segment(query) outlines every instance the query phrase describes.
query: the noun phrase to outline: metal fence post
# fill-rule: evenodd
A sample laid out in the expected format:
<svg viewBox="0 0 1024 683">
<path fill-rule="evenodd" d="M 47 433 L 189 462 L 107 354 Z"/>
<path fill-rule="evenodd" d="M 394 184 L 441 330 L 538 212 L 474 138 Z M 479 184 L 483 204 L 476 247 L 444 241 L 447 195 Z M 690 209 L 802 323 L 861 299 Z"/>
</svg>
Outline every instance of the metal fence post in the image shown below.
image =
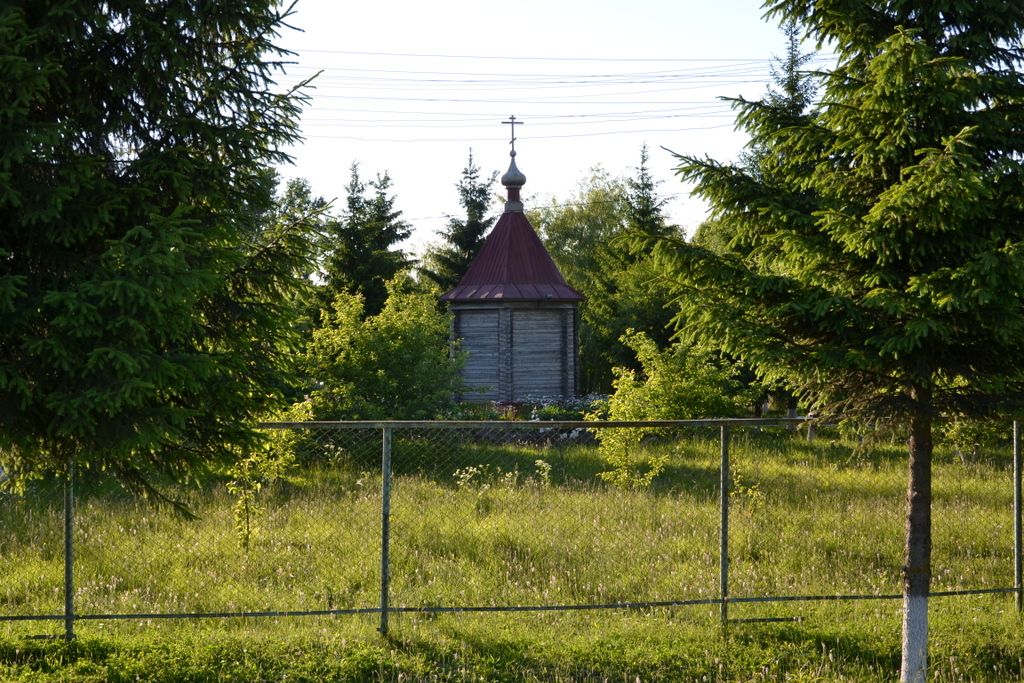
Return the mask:
<svg viewBox="0 0 1024 683">
<path fill-rule="evenodd" d="M 381 634 L 388 634 L 389 585 L 390 581 L 389 570 L 390 511 L 391 477 L 392 433 L 391 426 L 384 426 L 382 433 L 382 467 L 381 540 L 381 585 L 380 608 L 380 621 L 379 630 Z"/>
<path fill-rule="evenodd" d="M 74 585 L 73 566 L 74 562 L 73 543 L 74 517 L 74 497 L 73 490 L 75 474 L 74 459 L 68 456 L 66 467 L 64 486 L 64 617 L 65 639 L 70 641 L 75 638 L 74 627 L 75 614 L 74 607 Z"/>
<path fill-rule="evenodd" d="M 729 498 L 730 486 L 729 453 L 730 433 L 728 425 L 722 425 L 720 438 L 721 454 L 720 479 L 720 508 L 721 512 L 720 533 L 720 614 L 723 630 L 727 629 L 728 621 L 728 605 L 729 589 L 728 585 L 729 555 L 728 551 L 729 543 Z"/>
<path fill-rule="evenodd" d="M 1014 570 L 1015 604 L 1018 612 L 1024 611 L 1024 575 L 1022 575 L 1022 499 L 1021 426 L 1020 420 L 1013 420 L 1013 467 L 1014 489 L 1013 511 L 1014 527 Z"/>
</svg>

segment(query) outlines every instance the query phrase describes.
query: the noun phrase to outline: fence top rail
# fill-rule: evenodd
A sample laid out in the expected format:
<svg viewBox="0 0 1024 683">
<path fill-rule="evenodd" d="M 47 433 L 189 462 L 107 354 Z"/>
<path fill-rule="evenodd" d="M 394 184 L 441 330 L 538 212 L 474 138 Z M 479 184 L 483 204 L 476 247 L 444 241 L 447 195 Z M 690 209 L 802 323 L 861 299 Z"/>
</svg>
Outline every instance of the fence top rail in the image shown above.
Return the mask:
<svg viewBox="0 0 1024 683">
<path fill-rule="evenodd" d="M 370 428 L 379 429 L 387 428 L 402 429 L 467 429 L 471 428 L 486 429 L 578 429 L 629 428 L 688 428 L 729 426 L 734 427 L 756 427 L 800 425 L 812 419 L 805 417 L 778 417 L 774 418 L 719 418 L 676 420 L 627 421 L 578 421 L 500 420 L 475 421 L 465 420 L 440 420 L 428 421 L 394 420 L 328 421 L 264 422 L 257 425 L 264 429 L 366 429 Z"/>
</svg>

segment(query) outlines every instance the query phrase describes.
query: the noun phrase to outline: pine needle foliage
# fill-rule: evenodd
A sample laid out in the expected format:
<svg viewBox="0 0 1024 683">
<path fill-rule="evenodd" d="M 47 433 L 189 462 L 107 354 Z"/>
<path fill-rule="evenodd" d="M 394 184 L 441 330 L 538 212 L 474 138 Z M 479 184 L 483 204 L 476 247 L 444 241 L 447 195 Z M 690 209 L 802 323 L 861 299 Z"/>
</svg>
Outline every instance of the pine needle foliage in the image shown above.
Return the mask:
<svg viewBox="0 0 1024 683">
<path fill-rule="evenodd" d="M 734 242 L 748 246 L 749 253 L 715 254 L 672 237 L 647 241 L 674 272 L 683 323 L 692 334 L 711 338 L 770 377 L 787 381 L 821 414 L 842 412 L 884 417 L 918 412 L 914 389 L 929 389 L 929 412 L 977 412 L 1019 396 L 1022 385 L 1017 367 L 1024 351 L 1022 182 L 1020 110 L 1024 76 L 996 65 L 1016 59 L 1019 48 L 991 46 L 988 57 L 954 54 L 943 41 L 930 45 L 921 29 L 897 28 L 869 52 L 842 53 L 840 64 L 827 78 L 823 104 L 809 113 L 788 118 L 764 102 L 737 101 L 739 122 L 766 151 L 761 179 L 744 169 L 706 159 L 680 157 L 679 174 L 712 204 L 714 220 L 730 223 Z"/>
<path fill-rule="evenodd" d="M 788 0 L 767 4 L 769 16 L 802 24 L 807 35 L 837 52 L 837 66 L 823 76 L 820 104 L 805 113 L 785 111 L 767 102 L 735 101 L 739 122 L 762 152 L 760 174 L 709 159 L 680 156 L 678 171 L 712 207 L 714 220 L 728 224 L 733 250 L 719 255 L 672 238 L 648 240 L 672 274 L 682 323 L 691 335 L 719 345 L 768 379 L 782 381 L 822 416 L 839 413 L 891 420 L 908 435 L 910 463 L 905 594 L 925 598 L 929 577 L 932 422 L 938 414 L 982 414 L 1018 404 L 1024 384 L 1024 152 L 1022 46 L 1024 7 L 1000 2 L 963 3 L 959 1 L 854 3 L 841 0 Z M 904 679 L 923 677 L 923 656 L 909 660 L 905 643 Z"/>
<path fill-rule="evenodd" d="M 448 223 L 442 234 L 443 242 L 429 248 L 424 256 L 424 265 L 419 270 L 444 293 L 453 289 L 463 277 L 483 245 L 487 234 L 498 218 L 494 215 L 487 216 L 492 203 L 492 187 L 498 172 L 493 172 L 485 179 L 481 178 L 481 169 L 475 164 L 471 150 L 457 187 L 460 204 L 465 211 L 465 218 L 448 216 Z"/>
<path fill-rule="evenodd" d="M 366 315 L 375 315 L 383 310 L 388 296 L 387 283 L 411 264 L 410 257 L 395 247 L 411 235 L 411 227 L 402 217 L 402 212 L 395 207 L 397 198 L 392 191 L 392 180 L 386 171 L 367 183 L 360 177 L 358 162 L 350 166 L 350 180 L 346 188 L 346 204 L 342 217 L 328 222 L 326 227 L 329 238 L 325 245 L 324 272 L 325 285 L 321 289 L 320 303 L 322 308 L 330 309 L 334 299 L 340 292 L 363 295 Z"/>
<path fill-rule="evenodd" d="M 253 441 L 252 425 L 275 400 L 281 381 L 281 352 L 291 344 L 291 293 L 310 254 L 302 234 L 271 220 L 275 182 L 270 166 L 289 160 L 280 148 L 296 141 L 302 87 L 284 91 L 273 82 L 287 55 L 272 43 L 289 12 L 269 1 L 156 3 L 140 0 L 94 3 L 60 0 L 8 4 L 0 9 L 0 307 L 0 463 L 16 482 L 77 463 L 81 471 L 106 471 L 139 490 L 157 495 L 155 477 L 188 478 L 212 460 L 229 460 L 233 449 Z"/>
</svg>

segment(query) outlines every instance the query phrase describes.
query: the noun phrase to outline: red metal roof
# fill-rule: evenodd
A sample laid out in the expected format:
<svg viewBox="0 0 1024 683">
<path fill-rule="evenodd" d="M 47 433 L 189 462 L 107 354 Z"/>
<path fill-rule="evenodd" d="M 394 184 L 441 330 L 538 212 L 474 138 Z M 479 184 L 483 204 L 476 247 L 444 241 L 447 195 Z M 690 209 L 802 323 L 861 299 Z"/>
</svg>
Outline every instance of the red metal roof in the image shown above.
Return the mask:
<svg viewBox="0 0 1024 683">
<path fill-rule="evenodd" d="M 507 211 L 500 218 L 466 273 L 457 286 L 442 296 L 440 300 L 451 302 L 501 300 L 506 301 L 579 301 L 584 297 L 567 284 L 536 233 L 522 211 Z"/>
</svg>

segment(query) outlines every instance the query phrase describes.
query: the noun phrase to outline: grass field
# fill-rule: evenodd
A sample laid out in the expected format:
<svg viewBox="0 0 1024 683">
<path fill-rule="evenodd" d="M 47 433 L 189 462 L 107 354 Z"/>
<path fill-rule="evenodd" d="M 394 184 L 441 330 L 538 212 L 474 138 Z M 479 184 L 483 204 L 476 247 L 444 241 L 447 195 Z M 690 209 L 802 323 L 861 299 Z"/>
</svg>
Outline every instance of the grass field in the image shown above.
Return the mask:
<svg viewBox="0 0 1024 683">
<path fill-rule="evenodd" d="M 654 680 L 892 680 L 898 665 L 899 601 L 732 603 L 730 618 L 788 620 L 732 624 L 723 635 L 716 605 L 629 610 L 391 615 L 389 636 L 377 634 L 377 615 L 174 621 L 149 618 L 81 620 L 74 644 L 32 637 L 61 633 L 58 621 L 0 622 L 0 680 Z M 669 456 L 666 469 L 647 490 L 623 490 L 608 486 L 597 476 L 605 467 L 594 444 L 511 443 L 450 431 L 395 434 L 391 502 L 391 606 L 402 607 L 553 605 L 715 599 L 719 590 L 719 449 L 712 435 L 693 433 L 655 440 L 644 447 Z M 79 482 L 76 524 L 76 610 L 81 615 L 376 608 L 380 600 L 381 483 L 378 433 L 311 434 L 297 481 L 277 483 L 262 491 L 248 551 L 243 550 L 223 481 L 181 492 L 198 519 L 192 521 L 130 499 L 103 482 Z M 808 443 L 782 432 L 737 433 L 731 445 L 730 596 L 883 595 L 899 592 L 905 477 L 904 453 L 898 445 L 859 447 L 825 438 Z M 933 591 L 1012 587 L 1012 483 L 1008 453 L 968 462 L 941 452 L 935 466 Z M 61 614 L 63 546 L 60 487 L 43 481 L 24 498 L 5 496 L 0 503 L 0 615 Z M 1011 595 L 933 598 L 932 672 L 936 680 L 1018 680 L 1024 673 L 1024 640 Z"/>
</svg>

